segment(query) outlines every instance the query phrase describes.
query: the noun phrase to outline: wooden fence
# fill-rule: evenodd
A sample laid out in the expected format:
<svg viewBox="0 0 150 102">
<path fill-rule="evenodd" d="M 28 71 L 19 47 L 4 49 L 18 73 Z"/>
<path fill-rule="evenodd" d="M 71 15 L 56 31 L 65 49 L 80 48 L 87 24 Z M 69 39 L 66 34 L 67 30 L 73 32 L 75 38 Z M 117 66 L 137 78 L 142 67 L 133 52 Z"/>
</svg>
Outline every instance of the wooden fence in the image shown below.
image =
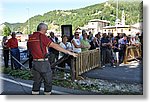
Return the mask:
<svg viewBox="0 0 150 102">
<path fill-rule="evenodd" d="M 126 49 L 125 55 L 124 58 L 124 63 L 127 64 L 129 60 L 130 61 L 133 60 L 138 60 L 136 59 L 141 58 L 141 47 L 139 46 L 140 47 L 134 46 L 128 46 Z"/>
<path fill-rule="evenodd" d="M 81 75 L 82 74 L 86 72 L 95 68 L 100 67 L 100 50 L 98 49 L 94 49 L 96 50 L 91 50 L 83 52 L 78 54 L 78 57 L 74 58 L 72 61 L 72 79 L 77 79 L 82 78 Z"/>
</svg>

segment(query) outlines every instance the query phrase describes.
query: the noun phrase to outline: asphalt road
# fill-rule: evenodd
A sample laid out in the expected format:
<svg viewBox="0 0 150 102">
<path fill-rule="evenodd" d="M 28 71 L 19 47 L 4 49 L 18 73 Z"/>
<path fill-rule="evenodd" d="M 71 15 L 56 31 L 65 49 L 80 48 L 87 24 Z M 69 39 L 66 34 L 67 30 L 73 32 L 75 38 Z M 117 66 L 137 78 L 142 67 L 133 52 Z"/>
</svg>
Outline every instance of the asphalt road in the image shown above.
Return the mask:
<svg viewBox="0 0 150 102">
<path fill-rule="evenodd" d="M 9 76 L 4 74 L 0 74 L 1 89 L 0 93 L 2 94 L 0 95 L 31 95 L 32 87 L 32 85 L 33 81 L 31 80 L 24 80 L 12 77 L 13 76 Z M 59 91 L 52 89 L 52 95 L 62 95 L 69 94 L 69 93 L 61 91 Z M 42 84 L 42 86 L 40 90 L 40 95 L 43 95 L 44 89 Z"/>
<path fill-rule="evenodd" d="M 120 66 L 114 68 L 109 66 L 108 64 L 105 68 L 97 68 L 87 72 L 82 75 L 85 77 L 86 77 L 98 79 L 113 81 L 117 81 L 121 82 L 134 84 L 135 83 L 142 84 L 143 82 L 143 67 L 141 62 L 131 61 L 133 62 L 129 62 L 131 63 L 126 65 L 124 64 L 123 64 Z"/>
</svg>

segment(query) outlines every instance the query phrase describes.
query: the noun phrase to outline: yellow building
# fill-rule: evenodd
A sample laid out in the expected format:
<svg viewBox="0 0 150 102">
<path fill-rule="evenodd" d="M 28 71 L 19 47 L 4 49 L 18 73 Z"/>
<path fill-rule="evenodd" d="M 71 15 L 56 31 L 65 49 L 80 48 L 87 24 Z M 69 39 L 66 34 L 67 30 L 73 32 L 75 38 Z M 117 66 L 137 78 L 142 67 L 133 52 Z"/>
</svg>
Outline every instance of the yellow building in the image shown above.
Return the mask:
<svg viewBox="0 0 150 102">
<path fill-rule="evenodd" d="M 113 26 L 109 26 L 103 27 L 103 32 L 101 33 L 108 33 L 106 34 L 111 33 L 113 33 L 115 37 L 116 35 L 117 37 L 117 33 L 125 33 L 127 35 L 131 34 L 131 27 L 128 25 L 117 25 Z"/>
</svg>

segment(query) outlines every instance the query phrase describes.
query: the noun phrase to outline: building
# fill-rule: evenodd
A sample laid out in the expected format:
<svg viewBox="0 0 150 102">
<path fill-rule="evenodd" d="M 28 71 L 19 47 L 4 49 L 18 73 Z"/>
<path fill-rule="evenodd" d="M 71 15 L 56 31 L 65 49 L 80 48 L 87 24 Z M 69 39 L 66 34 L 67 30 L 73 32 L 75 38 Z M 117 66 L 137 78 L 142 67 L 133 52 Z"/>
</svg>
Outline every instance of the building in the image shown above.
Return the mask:
<svg viewBox="0 0 150 102">
<path fill-rule="evenodd" d="M 113 33 L 115 37 L 116 35 L 117 37 L 117 33 L 126 33 L 124 34 L 129 35 L 131 32 L 131 27 L 128 25 L 123 25 L 125 26 L 121 25 L 116 25 L 114 26 L 109 26 L 103 27 L 103 33 L 108 33 L 106 34 L 111 33 Z"/>
<path fill-rule="evenodd" d="M 110 21 L 97 19 L 92 19 L 94 20 L 90 20 L 87 25 L 86 25 L 83 27 L 78 27 L 82 30 L 91 31 L 93 35 L 97 34 L 98 32 L 102 32 L 103 31 L 103 27 L 108 26 L 110 23 Z M 80 32 L 81 32 L 81 31 L 80 30 Z"/>
<path fill-rule="evenodd" d="M 97 34 L 97 32 L 102 32 L 103 28 L 104 27 L 109 25 L 110 23 L 110 22 L 106 20 L 94 19 L 92 21 L 91 19 L 88 23 L 87 28 L 88 26 L 88 31 L 90 31 L 94 34 Z"/>
<path fill-rule="evenodd" d="M 133 36 L 138 33 L 141 35 L 143 30 L 143 23 L 141 22 L 137 23 L 136 23 L 132 25 L 131 26 L 131 35 L 133 35 Z"/>
<path fill-rule="evenodd" d="M 131 34 L 131 26 L 129 25 L 125 25 L 125 14 L 123 9 L 122 14 L 121 22 L 120 19 L 117 18 L 115 22 L 115 25 L 113 26 L 109 26 L 103 27 L 103 29 L 102 33 L 108 33 L 106 34 L 110 33 L 113 33 L 114 36 L 117 36 L 117 33 L 125 33 L 127 35 Z"/>
</svg>

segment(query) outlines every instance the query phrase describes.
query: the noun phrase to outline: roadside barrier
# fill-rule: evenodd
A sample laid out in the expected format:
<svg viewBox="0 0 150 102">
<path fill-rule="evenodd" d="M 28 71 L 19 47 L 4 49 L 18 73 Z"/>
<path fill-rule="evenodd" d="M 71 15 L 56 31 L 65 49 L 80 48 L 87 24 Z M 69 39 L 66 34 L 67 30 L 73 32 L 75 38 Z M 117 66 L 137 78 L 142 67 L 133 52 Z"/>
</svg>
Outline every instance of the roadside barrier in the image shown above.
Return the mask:
<svg viewBox="0 0 150 102">
<path fill-rule="evenodd" d="M 140 47 L 134 46 L 128 46 L 126 49 L 124 59 L 124 64 L 125 64 L 129 63 L 127 62 L 133 60 L 138 60 L 138 58 L 141 58 L 141 47 L 139 46 Z"/>
<path fill-rule="evenodd" d="M 73 58 L 72 63 L 72 79 L 77 79 L 81 78 L 82 80 L 81 74 L 82 74 L 88 71 L 101 66 L 100 63 L 100 50 L 98 49 L 93 49 L 95 50 L 91 50 L 79 53 L 78 56 L 79 57 Z"/>
</svg>

